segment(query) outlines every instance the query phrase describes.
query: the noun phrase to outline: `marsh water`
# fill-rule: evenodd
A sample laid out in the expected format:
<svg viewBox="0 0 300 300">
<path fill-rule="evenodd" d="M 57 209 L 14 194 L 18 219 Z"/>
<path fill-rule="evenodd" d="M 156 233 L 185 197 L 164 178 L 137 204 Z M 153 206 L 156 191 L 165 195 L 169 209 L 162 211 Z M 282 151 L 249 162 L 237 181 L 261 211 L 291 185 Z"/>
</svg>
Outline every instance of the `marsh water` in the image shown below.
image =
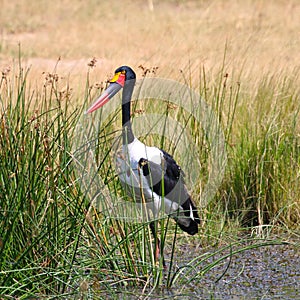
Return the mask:
<svg viewBox="0 0 300 300">
<path fill-rule="evenodd" d="M 300 299 L 300 254 L 299 241 L 294 241 L 296 242 L 279 245 L 264 246 L 247 250 L 233 255 L 222 263 L 218 264 L 204 275 L 201 280 L 184 285 L 176 284 L 170 289 L 162 288 L 154 292 L 144 291 L 142 295 L 141 292 L 129 293 L 122 294 L 121 299 Z M 183 247 L 175 260 L 177 268 L 184 265 L 196 255 L 206 254 L 209 250 L 197 247 L 193 248 L 187 247 Z M 220 253 L 212 257 L 205 264 L 217 259 L 225 253 Z M 211 249 L 212 253 L 216 249 Z"/>
<path fill-rule="evenodd" d="M 196 287 L 194 292 L 186 296 L 187 298 L 192 297 L 203 299 L 211 298 L 214 299 L 300 299 L 300 261 L 299 248 L 291 245 L 275 245 L 248 250 L 233 256 L 226 272 L 222 278 L 216 283 L 216 279 L 223 273 L 225 265 L 219 265 L 205 275 Z"/>
</svg>

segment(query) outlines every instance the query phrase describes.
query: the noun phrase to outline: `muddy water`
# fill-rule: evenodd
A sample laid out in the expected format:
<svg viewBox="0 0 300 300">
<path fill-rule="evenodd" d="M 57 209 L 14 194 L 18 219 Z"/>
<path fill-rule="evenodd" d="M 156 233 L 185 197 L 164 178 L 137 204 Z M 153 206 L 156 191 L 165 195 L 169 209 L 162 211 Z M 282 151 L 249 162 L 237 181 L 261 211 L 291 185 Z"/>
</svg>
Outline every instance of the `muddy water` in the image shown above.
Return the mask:
<svg viewBox="0 0 300 300">
<path fill-rule="evenodd" d="M 235 254 L 230 258 L 226 258 L 222 263 L 218 263 L 215 267 L 206 273 L 196 281 L 192 281 L 188 283 L 179 282 L 183 278 L 187 279 L 194 278 L 208 265 L 229 252 L 228 248 L 221 253 L 215 254 L 211 257 L 199 265 L 193 271 L 189 273 L 182 274 L 180 280 L 172 285 L 171 290 L 164 287 L 157 289 L 146 288 L 130 290 L 126 289 L 118 292 L 120 299 L 176 299 L 180 300 L 191 299 L 224 299 L 228 300 L 243 299 L 262 299 L 266 300 L 277 299 L 300 299 L 300 240 L 296 240 L 288 244 L 265 246 L 251 249 Z M 180 244 L 177 249 L 174 261 L 174 268 L 177 269 L 187 265 L 194 258 L 199 256 L 206 257 L 211 253 L 216 253 L 221 247 L 203 249 L 199 245 L 195 246 Z M 168 262 L 168 248 L 165 254 Z M 244 244 L 237 247 L 241 248 L 248 246 Z M 116 298 L 110 298 L 106 295 L 107 300 Z M 256 245 L 252 240 L 251 245 Z M 165 282 L 167 277 L 165 273 Z"/>
<path fill-rule="evenodd" d="M 229 259 L 222 264 L 219 264 L 213 269 L 204 275 L 196 285 L 192 282 L 187 286 L 176 290 L 175 288 L 163 296 L 164 298 L 189 299 L 300 299 L 300 253 L 299 242 L 292 245 L 275 245 L 253 249 L 232 256 L 231 260 L 229 265 Z M 217 282 L 218 278 L 223 274 L 228 266 L 228 269 L 222 278 Z M 211 261 L 217 259 L 219 255 L 211 259 Z"/>
</svg>

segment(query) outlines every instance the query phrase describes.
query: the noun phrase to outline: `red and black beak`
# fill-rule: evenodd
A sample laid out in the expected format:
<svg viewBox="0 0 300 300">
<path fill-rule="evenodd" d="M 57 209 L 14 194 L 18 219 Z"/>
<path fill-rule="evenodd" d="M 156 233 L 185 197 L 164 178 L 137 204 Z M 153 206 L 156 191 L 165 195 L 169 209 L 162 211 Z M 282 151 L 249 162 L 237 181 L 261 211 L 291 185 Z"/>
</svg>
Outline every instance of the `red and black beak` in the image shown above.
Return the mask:
<svg viewBox="0 0 300 300">
<path fill-rule="evenodd" d="M 125 75 L 123 72 L 119 72 L 115 74 L 115 76 L 110 80 L 110 84 L 108 87 L 102 94 L 99 98 L 97 98 L 90 108 L 86 111 L 86 114 L 94 111 L 101 107 L 105 104 L 123 88 L 125 83 Z"/>
</svg>

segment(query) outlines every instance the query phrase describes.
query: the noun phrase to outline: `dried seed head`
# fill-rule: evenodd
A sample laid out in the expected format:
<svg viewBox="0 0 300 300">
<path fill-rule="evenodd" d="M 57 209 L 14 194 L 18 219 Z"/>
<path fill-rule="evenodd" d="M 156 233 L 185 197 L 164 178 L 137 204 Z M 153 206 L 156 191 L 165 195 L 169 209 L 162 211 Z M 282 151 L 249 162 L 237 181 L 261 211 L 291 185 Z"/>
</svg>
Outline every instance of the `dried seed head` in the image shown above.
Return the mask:
<svg viewBox="0 0 300 300">
<path fill-rule="evenodd" d="M 95 57 L 94 56 L 88 64 L 87 63 L 88 67 L 92 68 L 96 67 L 96 63 L 97 61 Z"/>
<path fill-rule="evenodd" d="M 66 87 L 66 88 L 60 91 L 59 92 L 59 100 L 62 101 L 66 100 L 66 101 L 70 100 L 71 95 L 73 90 L 72 88 Z"/>
<path fill-rule="evenodd" d="M 149 73 L 156 74 L 156 72 L 158 69 L 158 67 L 157 66 L 151 67 L 149 68 L 142 65 L 139 65 L 138 68 L 140 68 L 142 71 L 143 72 L 142 75 L 144 77 Z"/>
<path fill-rule="evenodd" d="M 1 72 L 2 72 L 2 78 L 5 79 L 6 79 L 11 70 L 10 66 L 5 67 Z"/>
<path fill-rule="evenodd" d="M 95 83 L 92 85 L 92 88 L 103 90 L 106 84 L 106 82 L 102 81 L 101 82 Z"/>
<path fill-rule="evenodd" d="M 144 110 L 142 109 L 136 109 L 134 112 L 134 114 L 143 114 L 144 112 Z"/>
<path fill-rule="evenodd" d="M 44 86 L 51 85 L 58 82 L 59 78 L 59 75 L 56 73 L 43 72 L 42 74 L 45 75 L 45 81 Z"/>
</svg>

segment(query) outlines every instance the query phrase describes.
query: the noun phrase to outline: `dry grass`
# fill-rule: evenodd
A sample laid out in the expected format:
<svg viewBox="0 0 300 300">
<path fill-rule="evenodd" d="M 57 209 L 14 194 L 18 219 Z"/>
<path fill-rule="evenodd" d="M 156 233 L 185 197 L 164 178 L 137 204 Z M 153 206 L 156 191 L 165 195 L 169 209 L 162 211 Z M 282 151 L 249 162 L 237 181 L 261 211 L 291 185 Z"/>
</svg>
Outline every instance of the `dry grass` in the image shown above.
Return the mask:
<svg viewBox="0 0 300 300">
<path fill-rule="evenodd" d="M 300 5 L 298 0 L 284 1 L 249 0 L 243 1 L 226 1 L 222 0 L 208 1 L 182 1 L 178 0 L 150 1 L 145 0 L 108 2 L 103 0 L 101 4 L 96 1 L 29 1 L 24 0 L 14 1 L 2 0 L 1 4 L 0 19 L 1 34 L 0 39 L 0 67 L 11 65 L 18 54 L 18 42 L 21 42 L 22 54 L 39 79 L 42 72 L 52 71 L 58 56 L 62 58 L 58 70 L 63 74 L 71 73 L 71 81 L 77 78 L 80 82 L 87 69 L 87 63 L 91 57 L 96 57 L 98 61 L 94 74 L 96 80 L 107 76 L 119 65 L 128 64 L 136 68 L 141 64 L 151 67 L 158 66 L 158 76 L 180 78 L 179 70 L 192 70 L 196 83 L 199 68 L 203 65 L 209 73 L 213 75 L 220 70 L 224 54 L 225 44 L 227 44 L 227 59 L 226 71 L 232 74 L 233 70 L 239 72 L 242 68 L 244 81 L 253 87 L 262 73 L 271 74 L 285 73 L 291 74 L 300 61 L 300 41 L 299 37 L 300 25 Z M 153 1 L 153 11 L 149 4 Z"/>
</svg>

